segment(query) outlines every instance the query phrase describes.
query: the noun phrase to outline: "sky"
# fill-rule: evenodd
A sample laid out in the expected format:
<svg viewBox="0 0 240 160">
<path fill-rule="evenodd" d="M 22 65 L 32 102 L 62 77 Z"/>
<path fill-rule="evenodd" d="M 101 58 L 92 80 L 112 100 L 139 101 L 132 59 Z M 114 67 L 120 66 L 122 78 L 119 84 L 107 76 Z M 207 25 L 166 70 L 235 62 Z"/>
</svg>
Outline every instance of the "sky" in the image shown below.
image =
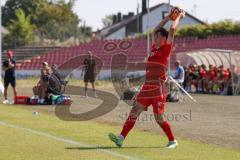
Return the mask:
<svg viewBox="0 0 240 160">
<path fill-rule="evenodd" d="M 126 15 L 129 12 L 136 12 L 137 8 L 137 2 L 141 4 L 142 0 L 76 0 L 76 3 L 74 7 L 74 11 L 79 17 L 81 19 L 86 22 L 86 25 L 91 26 L 95 30 L 102 28 L 102 18 L 106 15 L 115 14 L 119 11 Z M 171 0 L 171 4 L 180 6 L 191 14 L 191 13 L 198 18 L 209 23 L 215 22 L 220 20 L 227 19 L 240 20 L 240 10 L 239 8 L 240 4 L 240 0 L 226 0 L 228 1 L 220 0 Z M 163 2 L 168 2 L 168 0 L 150 0 L 150 6 L 153 6 Z M 3 5 L 6 0 L 1 0 Z M 196 12 L 192 12 L 194 7 Z M 141 5 L 140 8 L 141 10 Z"/>
</svg>

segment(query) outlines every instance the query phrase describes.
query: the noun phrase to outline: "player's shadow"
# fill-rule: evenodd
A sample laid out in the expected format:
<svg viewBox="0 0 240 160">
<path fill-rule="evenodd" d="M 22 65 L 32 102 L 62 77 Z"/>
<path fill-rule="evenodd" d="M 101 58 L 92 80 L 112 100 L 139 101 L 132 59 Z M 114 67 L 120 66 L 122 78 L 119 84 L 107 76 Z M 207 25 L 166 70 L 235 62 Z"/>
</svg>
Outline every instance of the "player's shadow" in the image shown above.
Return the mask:
<svg viewBox="0 0 240 160">
<path fill-rule="evenodd" d="M 128 146 L 120 148 L 115 146 L 95 146 L 97 147 L 93 146 L 95 147 L 67 147 L 64 149 L 71 150 L 99 150 L 99 149 L 103 150 L 107 149 L 105 150 L 110 149 L 145 149 L 143 148 L 154 149 L 163 148 L 165 147 L 157 146 L 150 146 L 146 147 L 138 146 L 140 147 L 134 146 Z"/>
</svg>

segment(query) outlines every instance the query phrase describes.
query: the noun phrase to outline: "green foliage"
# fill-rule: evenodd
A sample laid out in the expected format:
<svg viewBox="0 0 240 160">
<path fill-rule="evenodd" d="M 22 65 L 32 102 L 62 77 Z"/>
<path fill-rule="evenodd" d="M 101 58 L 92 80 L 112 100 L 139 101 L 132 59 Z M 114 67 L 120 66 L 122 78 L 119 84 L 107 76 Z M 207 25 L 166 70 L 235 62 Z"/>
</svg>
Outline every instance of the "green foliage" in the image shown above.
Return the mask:
<svg viewBox="0 0 240 160">
<path fill-rule="evenodd" d="M 217 23 L 213 23 L 211 26 L 212 32 L 214 35 L 218 35 L 233 34 L 234 32 L 234 23 L 230 20 L 226 20 L 224 21 L 219 22 Z"/>
<path fill-rule="evenodd" d="M 34 24 L 33 26 L 30 22 L 30 17 L 25 15 L 24 11 L 21 9 L 17 9 L 15 13 L 16 18 L 15 20 L 11 20 L 7 28 L 9 30 L 10 34 L 7 35 L 5 40 L 8 41 L 13 41 L 18 45 L 23 45 L 28 44 L 31 42 L 33 29 L 34 29 Z"/>
<path fill-rule="evenodd" d="M 234 34 L 240 34 L 240 21 L 239 21 L 235 23 L 234 27 L 233 31 L 234 29 Z"/>
<path fill-rule="evenodd" d="M 17 22 L 19 22 L 19 17 L 16 16 L 15 11 L 21 9 L 25 13 L 26 19 L 30 26 L 35 26 L 32 40 L 36 40 L 43 42 L 47 39 L 53 41 L 59 41 L 63 42 L 73 38 L 80 40 L 82 35 L 91 36 L 91 28 L 83 31 L 88 32 L 83 34 L 81 27 L 79 27 L 80 20 L 77 15 L 73 11 L 73 7 L 76 0 L 67 0 L 69 1 L 63 0 L 7 0 L 5 6 L 2 7 L 2 18 L 3 26 L 13 28 L 8 25 L 13 25 L 12 22 L 15 22 L 15 27 Z M 21 45 L 28 44 L 30 38 L 28 38 L 33 29 L 27 31 L 23 28 L 17 35 L 14 29 L 10 29 L 10 35 L 4 41 L 4 43 L 8 43 L 9 46 L 14 43 L 12 40 L 17 37 L 24 37 L 21 35 L 26 35 L 26 39 L 20 43 L 17 44 Z"/>
<path fill-rule="evenodd" d="M 89 42 L 91 40 L 92 34 L 92 28 L 84 25 L 80 27 L 79 32 L 81 33 L 79 37 L 79 41 L 84 42 Z"/>
<path fill-rule="evenodd" d="M 63 41 L 64 40 L 73 36 L 80 34 L 78 25 L 80 21 L 77 15 L 73 13 L 72 9 L 73 5 L 73 1 L 69 1 L 68 3 L 64 3 L 64 1 L 60 1 L 56 4 L 52 3 L 43 5 L 39 14 L 38 15 L 38 21 L 37 25 L 41 32 L 43 34 L 48 38 L 59 39 Z"/>
<path fill-rule="evenodd" d="M 113 14 L 109 14 L 111 15 L 106 15 L 102 20 L 103 27 L 108 27 L 112 25 L 113 23 Z"/>
<path fill-rule="evenodd" d="M 195 159 L 206 160 L 235 160 L 240 159 L 240 154 L 239 149 L 231 149 L 224 147 L 203 143 L 197 141 L 189 140 L 178 137 L 178 141 L 180 142 L 180 146 L 173 150 L 165 149 L 164 146 L 168 141 L 166 137 L 162 135 L 148 131 L 144 131 L 137 128 L 133 130 L 124 144 L 124 148 L 120 149 L 116 148 L 107 136 L 109 132 L 117 133 L 121 130 L 120 126 L 114 124 L 111 120 L 115 118 L 119 121 L 125 120 L 125 112 L 123 111 L 114 113 L 109 121 L 101 121 L 96 122 L 96 120 L 80 122 L 63 121 L 57 118 L 52 112 L 52 108 L 47 106 L 44 110 L 40 107 L 31 108 L 27 106 L 4 105 L 0 104 L 1 109 L 0 116 L 1 121 L 0 130 L 1 135 L 0 142 L 2 146 L 0 151 L 1 159 L 12 160 L 17 159 L 30 160 L 41 160 L 45 159 L 58 160 L 69 160 L 84 159 L 111 160 L 130 159 L 125 157 L 119 157 L 119 155 L 125 155 L 135 157 L 132 159 L 165 160 L 191 160 Z M 93 99 L 81 99 L 81 106 L 87 107 L 98 106 L 101 101 Z M 151 114 L 148 112 L 138 120 L 141 122 L 144 121 L 145 126 L 153 123 L 151 118 Z M 67 138 L 81 143 L 88 144 L 88 146 L 70 144 L 61 140 Z M 26 89 L 32 90 L 28 82 L 27 84 L 23 89 L 23 85 L 20 86 L 22 90 L 26 92 Z M 73 100 L 78 102 L 80 98 L 72 96 Z M 123 103 L 120 105 L 127 109 L 129 106 Z M 40 113 L 37 115 L 32 113 L 36 111 Z M 54 138 L 54 135 L 58 137 L 66 137 L 64 138 Z M 115 156 L 109 155 L 112 151 Z M 79 109 L 74 112 L 83 111 Z M 200 104 L 206 104 L 204 101 Z M 118 117 L 114 116 L 119 113 Z M 35 80 L 34 86 L 37 82 Z"/>
<path fill-rule="evenodd" d="M 186 37 L 192 36 L 200 38 L 206 38 L 207 36 L 218 35 L 225 35 L 240 34 L 240 22 L 234 22 L 231 20 L 224 20 L 222 21 L 208 25 L 193 25 L 184 27 L 178 30 L 177 35 L 177 36 Z"/>
<path fill-rule="evenodd" d="M 7 0 L 5 6 L 2 7 L 2 25 L 6 27 L 11 20 L 16 20 L 17 16 L 16 18 L 15 11 L 18 9 L 22 9 L 26 15 L 30 17 L 31 23 L 35 23 L 37 20 L 38 19 L 37 14 L 39 13 L 39 9 L 41 9 L 42 5 L 47 3 L 47 0 Z"/>
</svg>

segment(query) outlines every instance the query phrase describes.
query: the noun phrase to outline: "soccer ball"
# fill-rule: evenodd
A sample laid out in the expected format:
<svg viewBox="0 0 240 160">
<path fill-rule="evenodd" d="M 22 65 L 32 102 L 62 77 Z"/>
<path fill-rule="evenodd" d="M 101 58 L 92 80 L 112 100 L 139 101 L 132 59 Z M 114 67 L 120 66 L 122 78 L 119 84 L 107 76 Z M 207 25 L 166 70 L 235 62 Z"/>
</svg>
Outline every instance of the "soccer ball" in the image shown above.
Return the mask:
<svg viewBox="0 0 240 160">
<path fill-rule="evenodd" d="M 178 7 L 173 7 L 171 10 L 170 17 L 173 21 L 174 20 L 178 17 L 181 12 L 183 12 L 183 10 Z"/>
</svg>

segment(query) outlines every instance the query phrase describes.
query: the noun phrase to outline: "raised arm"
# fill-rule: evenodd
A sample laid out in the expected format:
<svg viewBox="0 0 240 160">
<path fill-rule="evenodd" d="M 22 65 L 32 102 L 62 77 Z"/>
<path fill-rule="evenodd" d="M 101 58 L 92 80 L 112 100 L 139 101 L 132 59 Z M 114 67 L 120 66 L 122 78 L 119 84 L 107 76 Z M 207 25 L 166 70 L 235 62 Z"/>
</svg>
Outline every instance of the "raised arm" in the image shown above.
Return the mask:
<svg viewBox="0 0 240 160">
<path fill-rule="evenodd" d="M 153 31 L 153 35 L 155 35 L 156 31 L 163 27 L 167 22 L 171 20 L 170 17 L 170 15 L 167 16 L 155 27 Z"/>
<path fill-rule="evenodd" d="M 179 24 L 181 17 L 182 19 L 185 15 L 185 12 L 184 11 L 180 13 L 178 17 L 174 20 L 169 30 L 169 32 L 167 40 L 167 44 L 171 44 L 172 43 L 174 38 L 174 34 Z"/>
</svg>

